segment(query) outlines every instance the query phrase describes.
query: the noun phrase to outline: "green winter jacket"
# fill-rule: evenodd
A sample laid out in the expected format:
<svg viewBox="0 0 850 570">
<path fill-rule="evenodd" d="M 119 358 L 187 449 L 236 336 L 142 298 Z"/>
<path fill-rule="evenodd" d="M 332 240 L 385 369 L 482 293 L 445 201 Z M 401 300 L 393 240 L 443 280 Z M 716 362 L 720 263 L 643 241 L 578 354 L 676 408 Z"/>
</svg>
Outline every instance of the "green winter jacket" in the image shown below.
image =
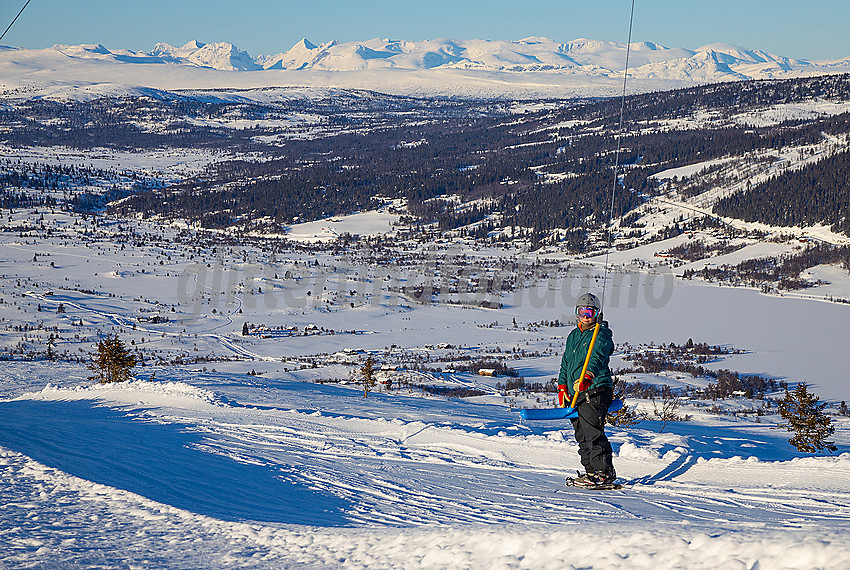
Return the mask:
<svg viewBox="0 0 850 570">
<path fill-rule="evenodd" d="M 577 326 L 568 336 L 561 363 L 558 384 L 566 384 L 570 396 L 574 394 L 573 383 L 580 378 L 595 326 L 583 331 Z M 609 364 L 610 357 L 614 350 L 612 334 L 607 322 L 603 321 L 596 339 L 587 369 L 593 376 L 593 380 L 589 389 L 605 386 L 614 387 Z"/>
</svg>

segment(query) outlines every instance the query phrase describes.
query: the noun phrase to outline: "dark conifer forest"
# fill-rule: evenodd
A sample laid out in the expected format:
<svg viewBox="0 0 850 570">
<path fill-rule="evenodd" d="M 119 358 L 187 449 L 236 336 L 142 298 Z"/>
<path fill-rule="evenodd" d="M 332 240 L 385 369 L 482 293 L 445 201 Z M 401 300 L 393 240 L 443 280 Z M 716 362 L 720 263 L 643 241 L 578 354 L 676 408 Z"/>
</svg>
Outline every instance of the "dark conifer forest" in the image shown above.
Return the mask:
<svg viewBox="0 0 850 570">
<path fill-rule="evenodd" d="M 716 213 L 749 221 L 758 221 L 773 225 L 794 226 L 807 226 L 823 223 L 830 226 L 837 232 L 850 235 L 850 153 L 841 152 L 798 170 L 773 178 L 746 191 L 723 199 L 715 207 Z"/>
</svg>

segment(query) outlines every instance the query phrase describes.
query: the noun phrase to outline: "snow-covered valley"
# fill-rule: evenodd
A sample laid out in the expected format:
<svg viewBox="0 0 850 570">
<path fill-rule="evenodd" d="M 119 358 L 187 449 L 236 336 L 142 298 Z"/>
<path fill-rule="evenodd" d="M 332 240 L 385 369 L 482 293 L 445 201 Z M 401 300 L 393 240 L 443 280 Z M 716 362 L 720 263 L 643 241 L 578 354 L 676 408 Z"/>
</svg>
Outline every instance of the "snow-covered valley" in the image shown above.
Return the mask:
<svg viewBox="0 0 850 570">
<path fill-rule="evenodd" d="M 647 102 L 667 112 L 634 122 L 625 153 L 633 153 L 614 189 L 635 205 L 615 220 L 609 248 L 586 189 L 565 205 L 555 201 L 571 181 L 611 165 L 588 162 L 609 154 L 604 108 L 587 102 L 414 100 L 334 87 L 265 88 L 223 87 L 221 71 L 156 63 L 171 91 L 137 90 L 133 82 L 88 86 L 70 76 L 102 64 L 109 76 L 121 65 L 111 52 L 81 50 L 62 83 L 5 92 L 0 195 L 0 566 L 17 568 L 844 568 L 850 552 L 850 417 L 840 412 L 848 396 L 846 340 L 850 335 L 850 273 L 843 259 L 823 257 L 849 244 L 837 222 L 783 226 L 718 214 L 717 204 L 752 187 L 824 164 L 849 150 L 839 81 L 790 84 L 799 100 L 697 110 L 672 114 L 663 97 Z M 616 348 L 611 364 L 638 424 L 608 426 L 623 490 L 593 492 L 563 486 L 581 465 L 568 421 L 522 422 L 518 409 L 552 407 L 563 344 L 574 323 L 574 299 L 587 290 L 602 293 Z M 789 443 L 776 404 L 800 382 L 821 398 L 834 428 L 835 453 L 802 454 Z M 453 188 L 422 199 L 418 215 L 406 194 L 370 196 L 369 208 L 343 206 L 345 175 L 367 170 L 369 147 L 388 167 L 373 176 L 418 184 L 440 178 Z M 97 385 L 88 366 L 100 339 L 117 335 L 139 359 L 132 382 Z M 554 212 L 573 215 L 583 233 L 580 248 L 569 242 L 566 217 L 552 228 L 532 228 L 519 217 L 548 199 Z M 278 180 L 315 168 L 325 177 L 266 187 L 272 205 L 236 202 L 250 181 Z M 445 157 L 465 140 L 464 125 L 473 133 L 508 133 L 493 146 Z M 372 356 L 380 384 L 365 398 L 360 369 Z M 678 157 L 680 147 L 734 131 L 726 146 L 694 145 L 695 156 Z M 659 418 L 660 394 L 674 394 L 679 409 L 673 420 Z M 171 46 L 159 46 L 159 57 L 189 58 Z M 47 59 L 67 56 L 67 46 L 34 55 Z M 192 210 L 216 192 L 229 200 Z M 783 262 L 815 258 L 796 273 Z M 829 98 L 801 96 L 803 89 L 830 91 Z M 585 104 L 600 116 L 572 117 Z M 768 268 L 745 273 L 760 259 Z M 457 217 L 428 220 L 433 211 Z"/>
<path fill-rule="evenodd" d="M 176 240 L 178 229 L 137 222 L 94 223 L 93 219 L 40 210 L 37 216 L 52 231 L 6 232 L 0 246 L 3 347 L 24 352 L 2 364 L 3 563 L 12 567 L 842 567 L 849 523 L 850 419 L 835 414 L 835 456 L 801 457 L 787 442 L 787 434 L 770 428 L 779 420 L 773 409 L 739 396 L 707 403 L 689 399 L 682 411 L 691 417 L 659 431 L 660 422 L 647 419 L 635 427 L 609 427 L 624 491 L 572 492 L 562 480 L 581 465 L 566 421 L 521 423 L 515 408 L 550 405 L 552 395 L 499 388 L 506 379 L 452 371 L 448 363 L 466 359 L 501 357 L 530 383 L 556 376 L 560 346 L 569 330 L 569 301 L 600 278 L 597 259 L 571 261 L 572 271 L 502 295 L 502 309 L 426 303 L 395 296 L 383 285 L 379 267 L 351 265 L 322 252 L 309 254 L 321 267 L 337 263 L 337 274 L 312 271 L 285 282 L 283 268 L 297 269 L 302 255 L 277 253 L 277 282 L 255 262 L 253 289 L 244 282 L 253 264 L 244 259 L 266 255 L 254 245 L 233 246 L 185 259 L 194 250 Z M 653 254 L 672 244 L 617 253 L 613 266 L 632 261 L 624 279 L 612 278 L 607 315 L 619 345 L 682 342 L 688 337 L 745 351 L 708 365 L 809 384 L 832 403 L 846 398 L 843 344 L 850 331 L 846 305 L 676 279 L 668 269 L 635 270 L 636 256 L 657 264 Z M 68 362 L 75 354 L 86 360 L 99 333 L 114 332 L 147 355 L 134 383 L 94 386 L 83 363 Z M 349 372 L 368 353 L 389 364 L 396 389 L 364 395 Z M 673 372 L 625 376 L 623 379 L 682 386 L 705 385 L 707 380 Z M 477 389 L 481 395 L 465 398 L 440 397 L 415 388 L 420 383 Z M 469 249 L 463 253 L 484 264 L 530 253 Z M 18 227 L 37 213 L 22 211 L 6 217 L 6 228 Z M 242 322 L 263 323 L 269 332 L 242 336 Z M 416 371 L 414 363 L 442 362 L 443 372 Z M 794 333 L 810 321 L 829 335 Z M 353 306 L 340 302 L 354 288 L 364 297 Z M 850 297 L 850 278 L 831 284 Z M 42 352 L 49 341 L 57 357 L 26 356 Z M 652 412 L 650 400 L 630 400 L 635 406 Z M 410 268 L 394 279 L 422 279 Z M 323 290 L 324 301 L 309 298 L 305 290 Z M 375 227 L 367 215 L 347 223 Z M 127 232 L 146 237 L 146 243 L 123 239 Z M 542 326 L 557 317 L 563 327 Z"/>
</svg>

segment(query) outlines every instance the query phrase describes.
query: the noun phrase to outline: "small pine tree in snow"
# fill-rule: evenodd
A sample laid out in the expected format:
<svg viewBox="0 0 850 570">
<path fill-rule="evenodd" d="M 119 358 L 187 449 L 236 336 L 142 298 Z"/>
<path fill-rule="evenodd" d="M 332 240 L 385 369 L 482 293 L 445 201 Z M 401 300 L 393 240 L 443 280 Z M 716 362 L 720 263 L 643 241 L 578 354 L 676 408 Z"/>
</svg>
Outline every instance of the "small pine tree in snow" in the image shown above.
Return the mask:
<svg viewBox="0 0 850 570">
<path fill-rule="evenodd" d="M 364 398 L 368 397 L 369 392 L 375 384 L 375 359 L 370 355 L 361 367 L 360 372 L 362 376 L 364 387 Z"/>
<path fill-rule="evenodd" d="M 621 409 L 606 416 L 606 422 L 610 425 L 618 427 L 632 427 L 638 425 L 641 420 L 641 416 L 628 405 L 624 405 Z M 622 395 L 617 397 L 622 399 Z"/>
<path fill-rule="evenodd" d="M 813 394 L 809 392 L 805 383 L 799 383 L 792 394 L 786 388 L 785 399 L 778 404 L 780 416 L 786 421 L 777 425 L 775 429 L 782 428 L 795 434 L 788 440 L 799 452 L 814 453 L 826 450 L 832 452 L 838 450 L 833 442 L 825 439 L 834 433 L 835 429 L 830 418 L 822 412 L 827 403 L 819 403 L 819 398 Z"/>
<path fill-rule="evenodd" d="M 132 377 L 132 369 L 137 365 L 137 359 L 118 337 L 117 335 L 107 335 L 107 337 L 99 342 L 97 351 L 88 367 L 96 373 L 89 379 L 96 380 L 100 383 L 120 382 L 128 380 Z"/>
</svg>

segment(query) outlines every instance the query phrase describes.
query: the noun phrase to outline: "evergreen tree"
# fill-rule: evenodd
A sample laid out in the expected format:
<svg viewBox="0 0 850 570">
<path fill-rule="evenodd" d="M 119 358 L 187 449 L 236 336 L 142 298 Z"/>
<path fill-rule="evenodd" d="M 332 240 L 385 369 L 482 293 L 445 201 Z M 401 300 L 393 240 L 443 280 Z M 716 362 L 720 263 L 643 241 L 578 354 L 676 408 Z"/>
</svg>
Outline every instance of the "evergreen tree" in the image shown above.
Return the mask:
<svg viewBox="0 0 850 570">
<path fill-rule="evenodd" d="M 809 392 L 805 383 L 799 383 L 793 393 L 786 390 L 784 400 L 778 404 L 780 416 L 786 421 L 778 425 L 774 429 L 784 428 L 795 435 L 788 440 L 798 451 L 813 453 L 819 452 L 825 449 L 831 452 L 838 450 L 834 443 L 825 439 L 834 433 L 835 429 L 830 418 L 822 412 L 827 403 L 819 403 L 819 398 L 813 394 Z"/>
<path fill-rule="evenodd" d="M 119 382 L 129 380 L 132 376 L 132 369 L 137 365 L 137 359 L 116 335 L 107 335 L 107 337 L 99 342 L 97 352 L 88 367 L 96 373 L 89 379 L 96 380 L 100 383 Z"/>
<path fill-rule="evenodd" d="M 375 359 L 370 355 L 363 364 L 360 369 L 364 385 L 364 398 L 368 397 L 368 394 L 375 383 Z"/>
<path fill-rule="evenodd" d="M 628 405 L 624 405 L 621 409 L 606 416 L 606 423 L 613 426 L 622 427 L 632 427 L 638 425 L 641 420 L 641 416 Z M 622 399 L 623 395 L 618 395 L 615 397 Z"/>
</svg>

